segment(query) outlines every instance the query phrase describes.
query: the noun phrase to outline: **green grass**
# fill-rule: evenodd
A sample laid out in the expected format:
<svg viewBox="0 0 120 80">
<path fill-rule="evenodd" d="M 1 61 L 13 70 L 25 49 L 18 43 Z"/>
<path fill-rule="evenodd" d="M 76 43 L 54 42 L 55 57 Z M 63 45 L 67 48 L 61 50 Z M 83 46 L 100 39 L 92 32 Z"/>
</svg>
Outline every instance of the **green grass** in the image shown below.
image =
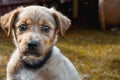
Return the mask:
<svg viewBox="0 0 120 80">
<path fill-rule="evenodd" d="M 84 79 L 85 80 L 120 80 L 120 31 L 112 32 L 106 32 L 106 33 L 96 30 L 87 30 L 74 27 L 75 28 L 71 29 L 66 33 L 64 38 L 60 37 L 57 43 L 57 45 L 61 50 L 64 54 L 65 55 L 71 60 L 79 72 L 80 74 Z M 7 63 L 12 51 L 14 51 L 14 47 L 13 43 L 11 39 L 6 38 L 6 35 L 1 32 L 0 35 L 0 74 L 0 80 L 2 80 L 5 76 L 5 71 L 6 63 Z"/>
</svg>

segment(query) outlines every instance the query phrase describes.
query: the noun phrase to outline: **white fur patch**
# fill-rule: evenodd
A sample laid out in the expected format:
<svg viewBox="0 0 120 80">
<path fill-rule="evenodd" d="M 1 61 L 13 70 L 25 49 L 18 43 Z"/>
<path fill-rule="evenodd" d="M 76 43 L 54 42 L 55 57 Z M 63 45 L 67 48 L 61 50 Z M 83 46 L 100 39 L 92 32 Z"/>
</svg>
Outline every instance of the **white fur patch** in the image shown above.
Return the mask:
<svg viewBox="0 0 120 80">
<path fill-rule="evenodd" d="M 17 75 L 16 73 L 15 77 L 18 79 L 16 80 L 44 80 L 40 77 L 41 76 L 37 74 L 39 74 L 38 71 L 34 71 L 36 72 L 29 70 L 25 69 L 21 69 Z"/>
</svg>

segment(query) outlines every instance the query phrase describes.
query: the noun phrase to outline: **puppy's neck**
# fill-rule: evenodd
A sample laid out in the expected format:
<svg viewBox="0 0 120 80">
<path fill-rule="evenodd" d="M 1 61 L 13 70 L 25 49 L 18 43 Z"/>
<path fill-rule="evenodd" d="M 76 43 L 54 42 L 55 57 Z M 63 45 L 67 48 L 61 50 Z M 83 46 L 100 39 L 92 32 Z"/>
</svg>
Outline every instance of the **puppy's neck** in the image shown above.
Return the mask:
<svg viewBox="0 0 120 80">
<path fill-rule="evenodd" d="M 48 52 L 43 58 L 43 59 L 38 61 L 37 63 L 32 63 L 34 64 L 27 63 L 24 61 L 22 61 L 23 65 L 23 67 L 27 68 L 28 69 L 35 69 L 33 70 L 39 69 L 44 66 L 47 61 L 48 61 L 52 54 L 53 47 L 51 47 Z"/>
</svg>

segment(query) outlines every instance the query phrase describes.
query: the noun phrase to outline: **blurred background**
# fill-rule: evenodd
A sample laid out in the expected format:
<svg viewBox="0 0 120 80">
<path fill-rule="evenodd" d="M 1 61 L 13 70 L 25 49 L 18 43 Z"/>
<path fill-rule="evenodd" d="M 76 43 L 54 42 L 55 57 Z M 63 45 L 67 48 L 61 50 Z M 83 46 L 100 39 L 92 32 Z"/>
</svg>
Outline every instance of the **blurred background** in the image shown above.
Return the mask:
<svg viewBox="0 0 120 80">
<path fill-rule="evenodd" d="M 65 15 L 69 17 L 72 21 L 73 22 L 76 24 L 82 23 L 83 24 L 88 25 L 92 25 L 91 27 L 95 26 L 99 24 L 98 8 L 98 0 L 19 0 L 21 1 L 15 0 L 0 0 L 0 15 L 4 15 L 3 14 L 8 12 L 19 6 L 24 6 L 36 4 L 34 5 L 40 5 L 48 7 L 54 7 L 59 11 L 63 13 Z"/>
<path fill-rule="evenodd" d="M 66 34 L 64 38 L 60 37 L 59 38 L 58 43 L 56 44 L 61 50 L 64 54 L 66 56 L 71 60 L 79 72 L 80 76 L 85 80 L 120 80 L 120 33 L 119 29 L 120 25 L 120 0 L 0 0 L 0 16 L 1 16 L 10 11 L 20 6 L 37 5 L 45 6 L 51 8 L 49 7 L 54 7 L 59 11 L 71 19 L 72 23 L 71 27 Z M 6 65 L 10 57 L 12 52 L 13 52 L 15 47 L 13 44 L 12 38 L 7 38 L 4 32 L 0 29 L 0 80 L 5 80 L 6 74 Z"/>
</svg>

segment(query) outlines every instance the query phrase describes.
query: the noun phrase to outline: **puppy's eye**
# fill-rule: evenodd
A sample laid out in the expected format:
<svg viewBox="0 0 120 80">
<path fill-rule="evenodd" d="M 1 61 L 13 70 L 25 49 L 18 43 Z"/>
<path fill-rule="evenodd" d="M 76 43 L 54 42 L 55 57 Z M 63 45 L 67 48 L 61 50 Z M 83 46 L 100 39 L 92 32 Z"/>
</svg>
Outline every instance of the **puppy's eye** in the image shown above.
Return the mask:
<svg viewBox="0 0 120 80">
<path fill-rule="evenodd" d="M 22 24 L 19 28 L 20 31 L 26 31 L 28 27 L 27 26 L 26 24 Z"/>
<path fill-rule="evenodd" d="M 47 25 L 43 25 L 43 27 L 41 29 L 42 32 L 44 32 L 48 33 L 50 30 L 50 29 Z"/>
</svg>

